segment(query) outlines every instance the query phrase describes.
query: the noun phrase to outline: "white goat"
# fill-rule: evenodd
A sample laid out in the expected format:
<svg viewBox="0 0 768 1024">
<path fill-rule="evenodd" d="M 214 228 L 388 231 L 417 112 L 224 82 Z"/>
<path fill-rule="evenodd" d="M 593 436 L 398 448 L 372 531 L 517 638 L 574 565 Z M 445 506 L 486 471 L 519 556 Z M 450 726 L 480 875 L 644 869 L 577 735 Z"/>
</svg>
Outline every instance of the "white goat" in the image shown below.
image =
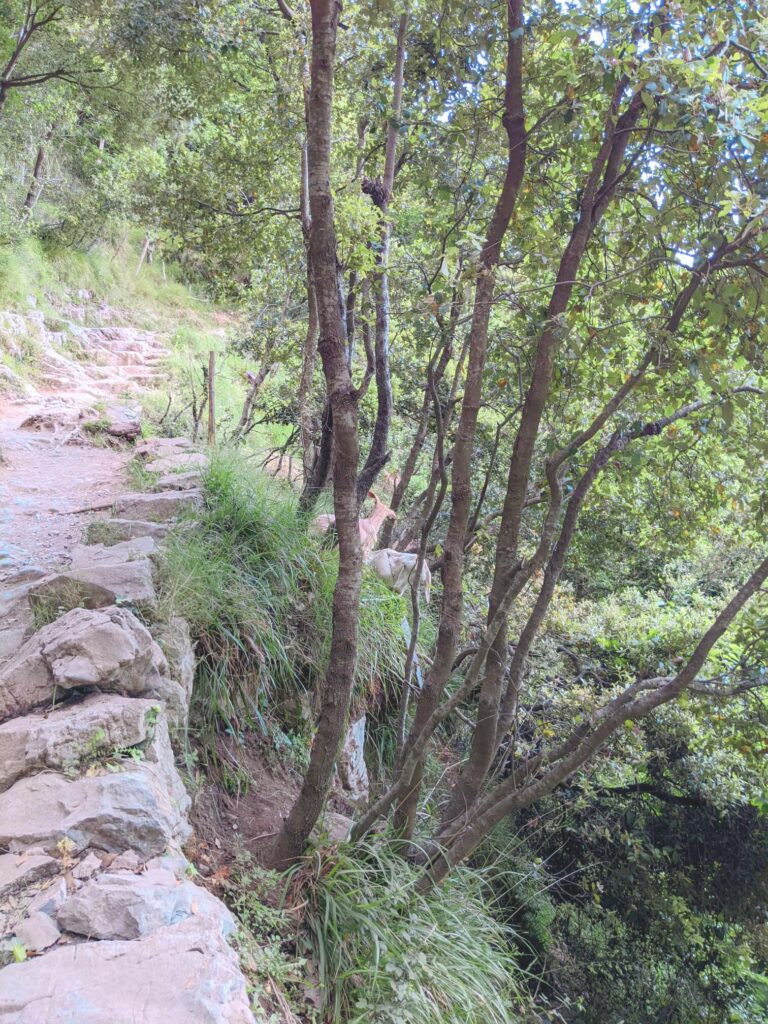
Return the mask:
<svg viewBox="0 0 768 1024">
<path fill-rule="evenodd" d="M 398 551 L 394 549 L 386 548 L 374 552 L 367 560 L 367 564 L 394 590 L 401 594 L 405 594 L 412 586 L 418 561 L 418 554 Z M 424 588 L 426 604 L 430 603 L 432 578 L 429 567 L 425 561 L 421 567 L 420 583 Z"/>
</svg>

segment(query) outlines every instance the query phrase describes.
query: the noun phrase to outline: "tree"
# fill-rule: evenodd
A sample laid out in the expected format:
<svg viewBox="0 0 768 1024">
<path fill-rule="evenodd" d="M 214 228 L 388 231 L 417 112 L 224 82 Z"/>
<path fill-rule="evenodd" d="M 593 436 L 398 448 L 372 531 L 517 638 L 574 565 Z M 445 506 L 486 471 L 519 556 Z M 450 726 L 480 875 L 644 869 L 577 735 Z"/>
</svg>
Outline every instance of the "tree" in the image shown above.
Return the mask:
<svg viewBox="0 0 768 1024">
<path fill-rule="evenodd" d="M 299 856 L 320 814 L 331 783 L 337 752 L 342 738 L 353 687 L 362 560 L 358 524 L 357 479 L 358 459 L 357 398 L 347 361 L 337 287 L 337 250 L 330 168 L 333 74 L 337 29 L 341 6 L 333 0 L 315 0 L 312 7 L 312 53 L 307 148 L 308 190 L 311 215 L 310 254 L 319 321 L 319 348 L 325 377 L 327 397 L 333 416 L 333 438 L 336 454 L 333 473 L 334 512 L 339 544 L 339 571 L 334 593 L 331 647 L 310 763 L 299 795 L 283 825 L 271 855 L 274 862 L 281 865 Z"/>
</svg>

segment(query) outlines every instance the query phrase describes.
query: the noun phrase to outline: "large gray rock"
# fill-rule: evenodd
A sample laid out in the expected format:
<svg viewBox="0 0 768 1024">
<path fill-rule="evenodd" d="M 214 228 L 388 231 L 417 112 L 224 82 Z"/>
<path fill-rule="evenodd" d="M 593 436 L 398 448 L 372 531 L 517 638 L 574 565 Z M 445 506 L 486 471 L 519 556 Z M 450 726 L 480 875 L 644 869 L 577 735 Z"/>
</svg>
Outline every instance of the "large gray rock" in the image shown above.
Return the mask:
<svg viewBox="0 0 768 1024">
<path fill-rule="evenodd" d="M 150 472 L 165 474 L 203 469 L 207 464 L 207 459 L 204 454 L 197 452 L 181 452 L 177 454 L 168 454 L 145 463 L 146 470 Z"/>
<path fill-rule="evenodd" d="M 98 519 L 87 525 L 83 533 L 83 539 L 85 544 L 90 546 L 96 544 L 113 545 L 140 537 L 151 537 L 157 539 L 164 537 L 167 533 L 169 528 L 168 524 L 137 520 L 113 518 L 115 519 Z"/>
<path fill-rule="evenodd" d="M 135 453 L 144 458 L 157 458 L 192 450 L 192 441 L 182 437 L 172 438 L 149 438 L 136 445 Z"/>
<path fill-rule="evenodd" d="M 118 564 L 100 563 L 48 576 L 33 585 L 29 593 L 29 600 L 33 607 L 37 606 L 48 612 L 61 608 L 66 611 L 76 607 L 101 608 L 118 603 L 151 608 L 156 604 L 156 596 L 152 576 L 151 564 L 146 557 Z"/>
<path fill-rule="evenodd" d="M 101 565 L 117 565 L 137 560 L 143 560 L 155 554 L 157 547 L 156 540 L 150 536 L 141 536 L 121 542 L 112 544 L 105 544 L 99 543 L 78 545 L 73 548 L 70 555 L 72 569 L 90 568 Z"/>
<path fill-rule="evenodd" d="M 201 487 L 202 479 L 200 472 L 191 469 L 191 471 L 178 473 L 170 473 L 162 476 L 151 485 L 149 489 L 152 492 L 160 492 L 171 489 L 186 490 Z"/>
<path fill-rule="evenodd" d="M 83 701 L 45 714 L 33 714 L 12 719 L 0 726 L 0 791 L 6 789 L 25 774 L 44 769 L 74 771 L 122 748 L 137 747 L 148 742 L 152 736 L 160 708 L 156 701 L 134 699 L 116 695 L 96 694 Z"/>
<path fill-rule="evenodd" d="M 41 912 L 34 912 L 18 925 L 15 930 L 16 940 L 29 950 L 40 951 L 48 948 L 57 942 L 61 934 L 58 927 L 49 916 Z"/>
<path fill-rule="evenodd" d="M 50 700 L 57 689 L 87 688 L 92 687 L 133 696 L 146 696 L 171 701 L 176 716 L 183 710 L 184 694 L 182 688 L 168 677 L 167 661 L 148 631 L 131 612 L 123 608 L 111 607 L 99 610 L 74 609 L 34 634 L 0 672 L 0 721 L 14 715 L 20 715 Z"/>
<path fill-rule="evenodd" d="M 210 893 L 189 881 L 179 882 L 171 871 L 153 869 L 142 875 L 109 873 L 89 882 L 62 904 L 57 915 L 58 924 L 63 930 L 93 939 L 136 939 L 147 935 L 159 928 L 175 924 L 195 914 L 202 914 L 217 922 L 222 934 L 229 935 L 235 932 L 235 923 L 228 909 Z"/>
<path fill-rule="evenodd" d="M 132 849 L 145 858 L 163 853 L 171 843 L 182 841 L 189 835 L 190 829 L 185 817 L 190 802 L 173 763 L 144 761 L 119 770 L 97 775 L 87 775 L 71 780 L 61 775 L 46 773 L 21 779 L 0 795 L 0 844 L 15 852 L 30 847 L 40 847 L 50 852 L 65 838 L 72 842 L 74 851 L 81 851 L 89 847 L 117 853 Z"/>
<path fill-rule="evenodd" d="M 0 855 L 0 900 L 4 899 L 9 894 L 27 885 L 56 873 L 59 868 L 59 863 L 53 858 L 47 855 L 34 853 L 5 853 Z"/>
<path fill-rule="evenodd" d="M 169 622 L 159 625 L 155 630 L 155 636 L 167 659 L 169 667 L 169 674 L 180 684 L 184 691 L 187 705 L 191 702 L 196 664 L 196 660 L 188 623 L 182 617 L 172 616 Z"/>
<path fill-rule="evenodd" d="M 0 1024 L 254 1024 L 244 979 L 235 953 L 227 944 L 217 924 L 200 914 L 134 941 L 110 941 L 58 946 L 46 955 L 0 969 Z"/>
<path fill-rule="evenodd" d="M 132 519 L 144 519 L 156 522 L 166 522 L 197 510 L 202 507 L 202 493 L 198 490 L 170 490 L 154 494 L 140 493 L 125 494 L 116 500 L 115 509 L 121 517 Z"/>
</svg>

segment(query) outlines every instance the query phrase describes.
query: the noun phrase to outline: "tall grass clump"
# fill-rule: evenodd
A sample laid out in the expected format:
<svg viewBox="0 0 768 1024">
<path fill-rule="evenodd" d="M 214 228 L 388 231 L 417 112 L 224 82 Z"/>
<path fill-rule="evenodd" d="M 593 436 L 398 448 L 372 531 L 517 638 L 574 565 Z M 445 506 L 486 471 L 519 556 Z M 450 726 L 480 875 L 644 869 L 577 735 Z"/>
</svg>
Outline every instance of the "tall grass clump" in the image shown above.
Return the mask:
<svg viewBox="0 0 768 1024">
<path fill-rule="evenodd" d="M 213 454 L 204 477 L 205 505 L 195 524 L 176 531 L 166 545 L 161 571 L 164 613 L 182 615 L 190 623 L 199 656 L 192 718 L 196 730 L 204 736 L 222 725 L 233 734 L 254 726 L 264 727 L 264 710 L 277 690 L 299 687 L 301 651 L 294 622 L 304 594 L 311 593 L 315 576 L 323 567 L 317 548 L 308 542 L 305 525 L 292 494 L 237 459 L 233 454 Z"/>
<path fill-rule="evenodd" d="M 508 933 L 495 921 L 481 875 L 466 869 L 456 870 L 442 888 L 425 896 L 415 891 L 418 871 L 389 848 L 365 845 L 317 853 L 298 868 L 292 881 L 297 904 L 303 905 L 303 924 L 310 956 L 317 968 L 325 1002 L 323 1019 L 336 1024 L 509 1024 L 526 1019 L 524 977 L 511 951 Z"/>
<path fill-rule="evenodd" d="M 238 452 L 213 452 L 203 479 L 205 505 L 197 520 L 172 533 L 166 545 L 161 568 L 161 591 L 164 615 L 182 615 L 190 624 L 199 657 L 191 721 L 205 744 L 219 727 L 236 736 L 253 727 L 267 731 L 275 706 L 304 692 L 315 693 L 324 675 L 331 632 L 332 597 L 338 566 L 338 553 L 307 534 L 307 522 L 290 487 L 260 472 Z M 401 626 L 407 604 L 367 571 L 363 585 L 357 684 L 359 696 L 375 694 L 401 677 L 406 648 Z"/>
</svg>

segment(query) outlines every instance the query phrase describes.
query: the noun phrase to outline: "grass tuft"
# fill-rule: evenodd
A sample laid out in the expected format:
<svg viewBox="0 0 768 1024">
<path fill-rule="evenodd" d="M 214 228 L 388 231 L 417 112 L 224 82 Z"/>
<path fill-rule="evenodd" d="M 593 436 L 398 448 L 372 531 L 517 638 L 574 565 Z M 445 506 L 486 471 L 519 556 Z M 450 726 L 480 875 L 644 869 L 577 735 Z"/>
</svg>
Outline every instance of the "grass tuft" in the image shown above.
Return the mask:
<svg viewBox="0 0 768 1024">
<path fill-rule="evenodd" d="M 487 890 L 479 873 L 459 868 L 440 890 L 424 896 L 414 889 L 420 873 L 390 849 L 367 845 L 322 852 L 302 863 L 293 876 L 293 902 L 303 906 L 303 929 L 308 937 L 309 955 L 319 972 L 320 990 L 325 1001 L 323 1019 L 336 1024 L 507 1024 L 525 1017 L 524 977 L 510 947 L 508 933 L 494 920 Z"/>
</svg>

